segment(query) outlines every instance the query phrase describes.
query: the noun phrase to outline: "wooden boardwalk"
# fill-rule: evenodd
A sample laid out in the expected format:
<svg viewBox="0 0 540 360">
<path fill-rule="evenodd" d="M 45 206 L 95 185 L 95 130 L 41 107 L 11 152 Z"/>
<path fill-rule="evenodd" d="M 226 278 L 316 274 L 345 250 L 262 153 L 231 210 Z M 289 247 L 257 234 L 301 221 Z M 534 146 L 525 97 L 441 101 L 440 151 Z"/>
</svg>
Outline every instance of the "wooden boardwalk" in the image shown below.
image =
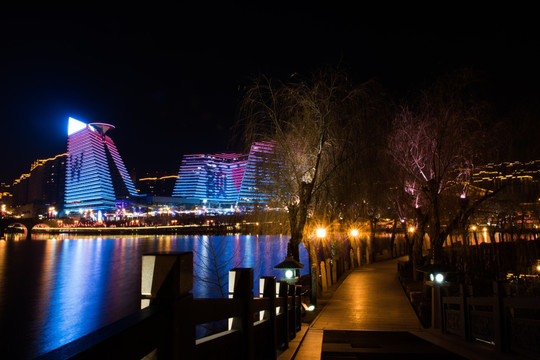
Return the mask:
<svg viewBox="0 0 540 360">
<path fill-rule="evenodd" d="M 349 273 L 333 294 L 317 317 L 308 325 L 304 325 L 305 335 L 299 342 L 299 347 L 287 351 L 280 356 L 278 360 L 351 359 L 427 359 L 431 358 L 444 359 L 516 359 L 514 357 L 497 354 L 490 348 L 482 344 L 466 342 L 448 335 L 444 335 L 438 330 L 423 328 L 407 298 L 399 282 L 397 275 L 397 262 L 404 259 L 394 259 L 366 265 Z"/>
</svg>

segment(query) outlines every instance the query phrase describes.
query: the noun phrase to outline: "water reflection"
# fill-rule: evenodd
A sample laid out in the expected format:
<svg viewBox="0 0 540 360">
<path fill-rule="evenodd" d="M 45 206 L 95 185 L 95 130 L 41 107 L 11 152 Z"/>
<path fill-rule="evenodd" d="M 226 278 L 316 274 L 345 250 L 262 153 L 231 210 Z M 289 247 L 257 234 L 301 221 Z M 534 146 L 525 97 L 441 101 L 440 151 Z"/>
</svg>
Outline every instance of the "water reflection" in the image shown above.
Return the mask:
<svg viewBox="0 0 540 360">
<path fill-rule="evenodd" d="M 0 242 L 0 349 L 3 358 L 31 358 L 55 348 L 137 311 L 139 307 L 141 254 L 159 251 L 194 251 L 194 274 L 201 278 L 216 268 L 208 262 L 214 259 L 217 264 L 254 268 L 254 294 L 258 293 L 258 276 L 273 275 L 279 279 L 283 274 L 272 267 L 285 259 L 287 237 L 271 236 L 163 236 L 94 238 L 90 237 L 71 238 L 65 235 L 46 237 L 41 235 L 30 241 L 19 241 L 15 238 Z M 194 297 L 213 297 L 219 295 L 217 291 L 198 282 L 196 277 L 193 291 Z M 301 248 L 301 263 L 308 264 L 306 250 Z M 302 274 L 308 272 L 307 265 Z"/>
</svg>

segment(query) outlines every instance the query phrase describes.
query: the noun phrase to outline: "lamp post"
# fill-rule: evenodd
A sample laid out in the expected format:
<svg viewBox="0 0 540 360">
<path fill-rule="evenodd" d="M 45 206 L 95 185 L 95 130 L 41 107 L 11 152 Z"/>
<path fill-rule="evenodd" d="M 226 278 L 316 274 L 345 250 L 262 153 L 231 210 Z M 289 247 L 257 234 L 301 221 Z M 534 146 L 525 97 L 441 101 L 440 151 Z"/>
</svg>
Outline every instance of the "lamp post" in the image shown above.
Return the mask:
<svg viewBox="0 0 540 360">
<path fill-rule="evenodd" d="M 311 304 L 316 307 L 318 288 L 318 283 L 319 273 L 317 263 L 318 259 L 315 257 L 315 263 L 312 262 L 310 265 L 311 279 Z M 316 229 L 315 234 L 316 238 L 320 241 L 326 237 L 326 228 L 320 227 Z M 315 256 L 315 250 L 315 248 L 313 252 Z M 311 252 L 310 254 L 310 261 L 311 259 Z"/>
<path fill-rule="evenodd" d="M 355 248 L 358 249 L 358 245 L 357 240 L 359 233 L 358 229 L 354 228 L 352 228 L 349 233 L 350 236 L 353 241 L 350 241 L 351 248 L 350 253 L 350 259 L 351 267 L 355 268 L 354 256 L 355 254 Z M 360 266 L 361 261 L 358 255 L 357 257 L 356 266 Z M 361 253 L 357 252 L 356 252 L 359 256 Z"/>
<path fill-rule="evenodd" d="M 449 286 L 450 284 L 448 280 L 449 275 L 458 272 L 456 268 L 450 265 L 436 264 L 429 264 L 418 268 L 418 271 L 422 272 L 429 276 L 429 280 L 425 280 L 425 284 L 432 287 L 432 313 L 431 311 L 432 328 L 439 329 L 437 328 L 442 328 L 441 303 L 441 288 Z"/>
</svg>

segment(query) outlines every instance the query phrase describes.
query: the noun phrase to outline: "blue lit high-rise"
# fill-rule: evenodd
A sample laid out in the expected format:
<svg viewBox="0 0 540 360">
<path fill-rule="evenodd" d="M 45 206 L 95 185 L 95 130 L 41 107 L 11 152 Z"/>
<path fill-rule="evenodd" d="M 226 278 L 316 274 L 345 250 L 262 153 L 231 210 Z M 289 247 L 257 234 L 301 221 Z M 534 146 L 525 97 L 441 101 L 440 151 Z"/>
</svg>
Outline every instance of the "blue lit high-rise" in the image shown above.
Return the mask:
<svg viewBox="0 0 540 360">
<path fill-rule="evenodd" d="M 254 142 L 251 147 L 239 193 L 238 202 L 238 206 L 245 208 L 255 208 L 267 206 L 272 197 L 272 193 L 276 191 L 276 185 L 274 181 L 276 177 L 276 173 L 280 167 L 276 155 L 276 146 L 274 142 L 270 141 Z"/>
<path fill-rule="evenodd" d="M 184 155 L 178 175 L 178 179 L 174 187 L 173 196 L 204 201 L 207 201 L 212 204 L 228 205 L 232 205 L 236 204 L 247 160 L 247 155 L 232 153 L 222 153 L 218 154 L 198 154 Z"/>
<path fill-rule="evenodd" d="M 106 135 L 107 131 L 115 127 L 104 123 L 93 123 L 87 124 L 69 117 L 68 132 L 68 154 L 66 174 L 65 203 L 64 210 L 69 211 L 80 211 L 101 210 L 106 211 L 115 210 L 117 202 L 136 196 L 136 190 L 114 143 L 110 137 Z"/>
</svg>

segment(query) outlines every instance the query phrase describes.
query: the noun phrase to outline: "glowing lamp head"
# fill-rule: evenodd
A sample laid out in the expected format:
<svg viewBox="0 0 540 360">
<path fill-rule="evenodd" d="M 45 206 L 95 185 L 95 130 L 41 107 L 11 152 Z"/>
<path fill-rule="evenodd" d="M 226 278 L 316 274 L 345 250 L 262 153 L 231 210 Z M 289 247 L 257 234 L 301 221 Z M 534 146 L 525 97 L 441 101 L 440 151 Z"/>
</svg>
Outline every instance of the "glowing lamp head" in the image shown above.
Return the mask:
<svg viewBox="0 0 540 360">
<path fill-rule="evenodd" d="M 411 228 L 410 226 L 408 230 L 410 233 L 414 233 L 415 231 L 415 227 L 411 226 Z"/>
<path fill-rule="evenodd" d="M 444 282 L 445 278 L 443 274 L 441 273 L 434 273 L 436 274 L 431 273 L 430 276 L 430 280 L 433 281 L 438 284 L 442 284 Z"/>
<path fill-rule="evenodd" d="M 350 233 L 351 236 L 356 237 L 359 235 L 359 231 L 356 229 L 352 229 Z"/>
<path fill-rule="evenodd" d="M 286 281 L 290 283 L 295 283 L 298 279 L 297 269 L 300 269 L 304 267 L 304 265 L 295 260 L 292 256 L 287 256 L 285 260 L 279 264 L 274 267 L 274 269 L 278 269 L 283 271 L 283 276 L 282 280 Z"/>
<path fill-rule="evenodd" d="M 326 229 L 324 228 L 317 228 L 316 231 L 316 235 L 318 238 L 322 238 L 326 237 Z"/>
</svg>

